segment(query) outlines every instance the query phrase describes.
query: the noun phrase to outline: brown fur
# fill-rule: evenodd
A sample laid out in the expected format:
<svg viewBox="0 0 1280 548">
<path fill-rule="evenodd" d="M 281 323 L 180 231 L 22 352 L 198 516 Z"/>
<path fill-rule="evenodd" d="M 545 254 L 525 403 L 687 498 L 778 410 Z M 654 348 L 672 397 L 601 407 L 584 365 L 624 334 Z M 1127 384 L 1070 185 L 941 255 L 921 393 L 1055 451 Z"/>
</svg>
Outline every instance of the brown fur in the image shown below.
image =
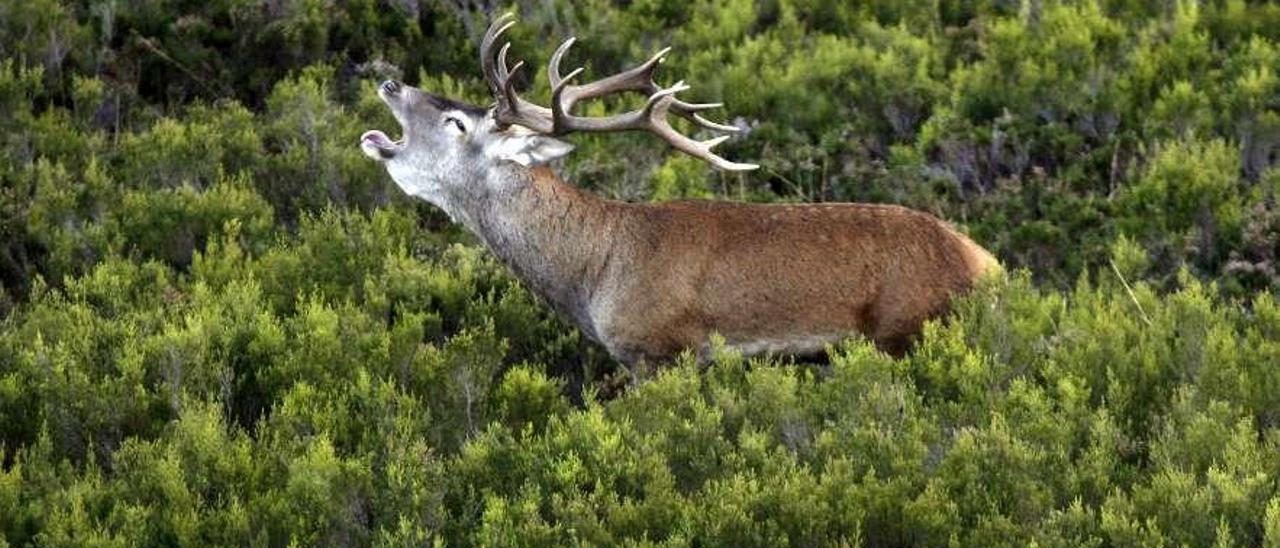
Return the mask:
<svg viewBox="0 0 1280 548">
<path fill-rule="evenodd" d="M 549 168 L 530 170 L 531 213 L 540 210 L 548 217 L 539 225 L 560 242 L 557 256 L 547 257 L 559 273 L 577 273 L 580 292 L 582 303 L 560 302 L 558 307 L 622 361 L 665 360 L 685 349 L 704 351 L 713 332 L 750 353 L 765 351 L 808 353 L 844 336 L 860 332 L 887 351 L 901 353 L 926 320 L 946 313 L 951 297 L 970 288 L 982 274 L 1000 270 L 993 256 L 944 222 L 928 214 L 893 205 L 851 204 L 750 204 L 704 201 L 632 204 L 604 200 L 564 184 Z M 544 282 L 530 284 L 536 292 L 547 294 Z M 525 279 L 520 265 L 511 265 Z"/>
</svg>

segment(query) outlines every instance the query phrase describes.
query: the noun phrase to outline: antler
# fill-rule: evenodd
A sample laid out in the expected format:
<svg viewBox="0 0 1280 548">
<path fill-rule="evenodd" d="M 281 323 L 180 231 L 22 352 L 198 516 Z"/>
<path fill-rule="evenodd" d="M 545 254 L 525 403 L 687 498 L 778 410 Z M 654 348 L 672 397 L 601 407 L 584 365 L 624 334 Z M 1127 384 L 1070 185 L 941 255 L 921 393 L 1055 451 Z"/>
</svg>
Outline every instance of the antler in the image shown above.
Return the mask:
<svg viewBox="0 0 1280 548">
<path fill-rule="evenodd" d="M 643 63 L 628 70 L 585 84 L 569 84 L 584 71 L 580 66 L 562 77 L 559 64 L 576 39 L 571 36 L 557 48 L 549 61 L 548 74 L 552 90 L 551 107 L 547 108 L 521 99 L 513 88 L 513 77 L 524 65 L 523 60 L 508 68 L 507 55 L 511 43 L 505 42 L 495 55 L 494 48 L 500 36 L 514 24 L 514 14 L 508 13 L 495 19 L 484 36 L 480 48 L 482 71 L 497 101 L 494 118 L 501 125 L 517 124 L 545 134 L 561 135 L 573 132 L 607 132 L 641 130 L 655 133 L 675 148 L 724 170 L 740 171 L 757 169 L 758 165 L 732 162 L 713 153 L 711 149 L 729 138 L 726 134 L 701 142 L 675 131 L 666 118 L 671 112 L 707 129 L 722 132 L 737 132 L 740 128 L 708 121 L 697 113 L 721 107 L 722 103 L 689 103 L 676 98 L 675 94 L 690 89 L 683 81 L 665 89 L 654 82 L 653 73 L 672 48 L 665 48 Z M 580 101 L 626 91 L 642 92 L 649 96 L 645 106 L 638 110 L 602 117 L 573 116 L 571 109 Z"/>
</svg>

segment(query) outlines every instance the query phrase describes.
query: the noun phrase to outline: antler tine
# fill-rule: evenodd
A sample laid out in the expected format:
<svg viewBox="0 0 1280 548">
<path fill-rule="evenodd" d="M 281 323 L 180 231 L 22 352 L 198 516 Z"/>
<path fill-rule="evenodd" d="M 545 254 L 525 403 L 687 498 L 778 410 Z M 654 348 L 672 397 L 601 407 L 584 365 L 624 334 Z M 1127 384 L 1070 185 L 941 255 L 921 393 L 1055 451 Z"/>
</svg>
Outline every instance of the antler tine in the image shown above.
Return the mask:
<svg viewBox="0 0 1280 548">
<path fill-rule="evenodd" d="M 703 160 L 721 169 L 731 171 L 745 171 L 757 169 L 759 165 L 733 162 L 714 154 L 711 149 L 729 139 L 729 135 L 723 135 L 704 141 L 698 141 L 676 131 L 666 119 L 666 115 L 676 102 L 675 94 L 690 89 L 688 85 L 681 81 L 670 87 L 662 89 L 650 96 L 643 111 L 645 115 L 643 128 L 657 134 L 675 148 L 690 155 Z"/>
<path fill-rule="evenodd" d="M 508 12 L 495 19 L 486 31 L 481 43 L 480 52 L 482 72 L 495 95 L 501 92 L 502 87 L 500 79 L 500 74 L 497 70 L 493 48 L 499 37 L 515 23 L 513 13 Z"/>
<path fill-rule="evenodd" d="M 686 103 L 677 101 L 684 110 L 691 113 L 723 107 L 723 103 Z"/>
<path fill-rule="evenodd" d="M 736 133 L 740 131 L 739 127 L 717 123 L 706 119 L 697 113 L 702 111 L 720 108 L 723 107 L 723 103 L 689 103 L 676 99 L 672 104 L 670 110 L 676 114 L 693 122 L 703 128 L 718 131 Z"/>
<path fill-rule="evenodd" d="M 510 70 L 509 72 L 504 69 L 506 76 L 503 81 L 504 89 L 504 95 L 507 101 L 508 108 L 514 113 L 519 113 L 519 98 L 514 89 L 512 76 L 518 72 L 524 65 L 524 61 L 518 61 Z"/>
<path fill-rule="evenodd" d="M 549 60 L 548 69 L 548 75 L 550 84 L 553 89 L 560 87 L 563 82 L 569 78 L 562 78 L 560 75 L 560 63 L 563 57 L 576 40 L 576 37 L 569 37 L 557 48 Z"/>
<path fill-rule="evenodd" d="M 583 72 L 583 68 L 579 67 L 563 78 L 556 77 L 553 85 L 551 107 L 553 119 L 553 126 L 557 128 L 563 128 L 568 127 L 569 123 L 568 121 L 569 115 L 565 107 L 562 96 L 567 84 Z M 558 73 L 558 68 L 552 68 L 552 73 Z"/>
<path fill-rule="evenodd" d="M 741 131 L 740 127 L 710 121 L 695 113 L 691 113 L 674 110 L 680 105 L 674 104 L 672 110 L 678 115 L 690 120 L 697 125 L 705 129 L 731 133 L 737 133 Z"/>
<path fill-rule="evenodd" d="M 731 137 L 727 135 L 724 135 L 703 141 L 701 143 L 704 147 L 708 149 L 712 148 L 729 139 Z"/>
<path fill-rule="evenodd" d="M 498 54 L 496 67 L 498 76 L 504 83 L 509 80 L 513 71 L 509 70 L 507 55 L 511 45 L 511 42 L 506 42 L 500 49 Z"/>
</svg>

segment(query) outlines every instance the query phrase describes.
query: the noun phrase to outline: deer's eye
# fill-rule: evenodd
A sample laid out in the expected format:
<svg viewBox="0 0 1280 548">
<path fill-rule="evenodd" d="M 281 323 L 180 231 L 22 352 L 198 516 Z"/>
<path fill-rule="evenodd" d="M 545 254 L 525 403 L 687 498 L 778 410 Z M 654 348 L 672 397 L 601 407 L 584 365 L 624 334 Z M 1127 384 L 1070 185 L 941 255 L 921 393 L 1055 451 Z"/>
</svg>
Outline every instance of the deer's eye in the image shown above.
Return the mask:
<svg viewBox="0 0 1280 548">
<path fill-rule="evenodd" d="M 450 116 L 445 118 L 445 123 L 451 124 L 461 133 L 466 133 L 466 127 L 461 120 L 455 117 Z"/>
</svg>

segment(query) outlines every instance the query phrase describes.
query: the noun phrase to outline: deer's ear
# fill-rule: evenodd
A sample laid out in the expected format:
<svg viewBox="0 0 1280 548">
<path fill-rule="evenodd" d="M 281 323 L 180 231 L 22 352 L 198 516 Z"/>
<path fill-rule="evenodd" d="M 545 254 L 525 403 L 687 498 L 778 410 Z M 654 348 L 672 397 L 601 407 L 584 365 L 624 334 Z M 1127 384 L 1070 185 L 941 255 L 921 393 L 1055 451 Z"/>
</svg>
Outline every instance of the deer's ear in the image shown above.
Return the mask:
<svg viewBox="0 0 1280 548">
<path fill-rule="evenodd" d="M 531 167 L 545 164 L 565 156 L 574 149 L 573 145 L 555 138 L 540 134 L 519 126 L 512 126 L 505 131 L 490 150 L 490 155 L 497 159 L 513 161 L 527 167 Z"/>
</svg>

